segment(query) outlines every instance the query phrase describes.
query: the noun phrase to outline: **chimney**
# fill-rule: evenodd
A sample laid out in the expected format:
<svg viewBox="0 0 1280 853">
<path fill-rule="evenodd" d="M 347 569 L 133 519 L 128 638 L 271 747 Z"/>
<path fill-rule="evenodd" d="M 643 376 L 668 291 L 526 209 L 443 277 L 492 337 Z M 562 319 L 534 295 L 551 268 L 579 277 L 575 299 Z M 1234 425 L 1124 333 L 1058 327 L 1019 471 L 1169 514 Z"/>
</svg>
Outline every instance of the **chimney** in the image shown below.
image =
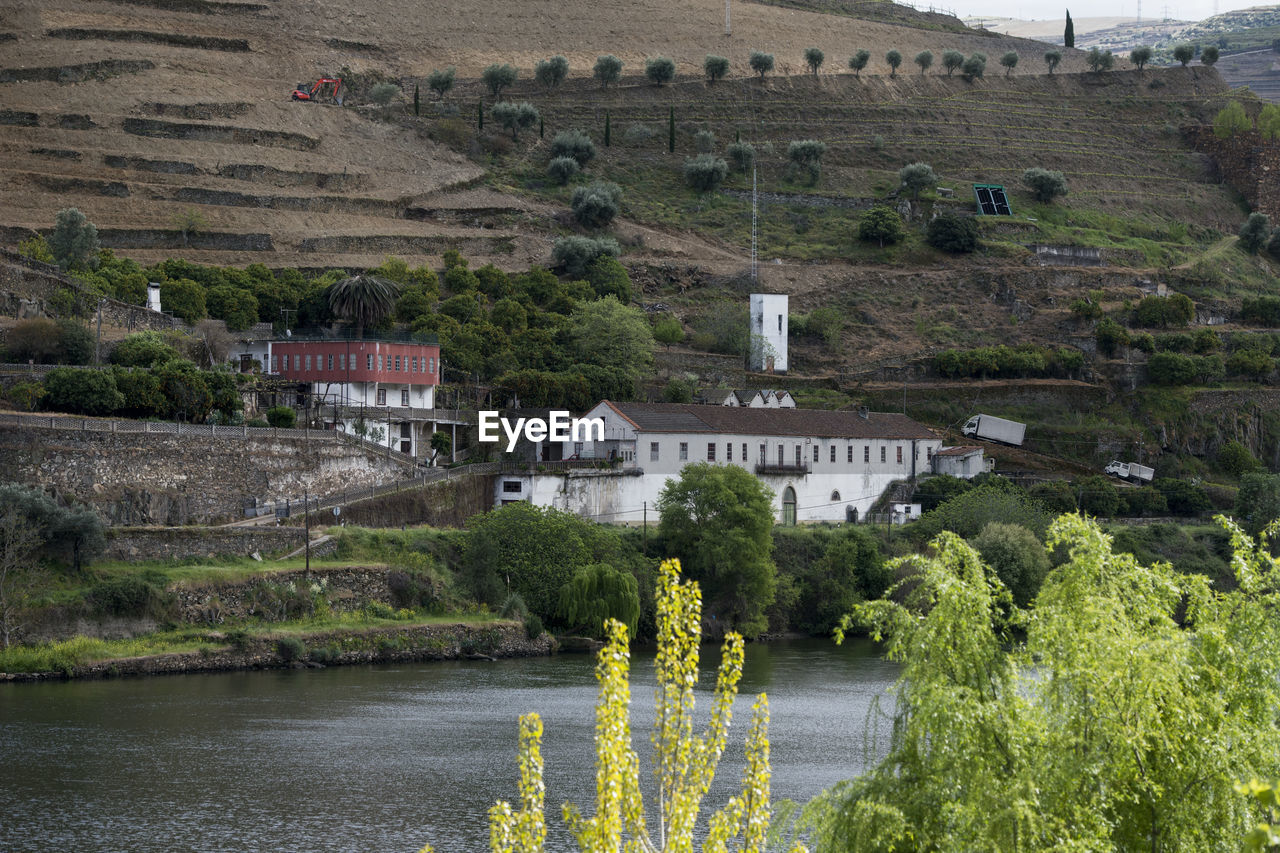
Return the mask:
<svg viewBox="0 0 1280 853">
<path fill-rule="evenodd" d="M 160 289 L 160 283 L 152 282 L 148 284 L 147 297 L 147 308 L 152 311 L 159 313 L 161 312 Z"/>
<path fill-rule="evenodd" d="M 869 409 L 865 406 L 858 406 L 858 414 L 861 418 L 865 419 L 869 419 Z"/>
</svg>

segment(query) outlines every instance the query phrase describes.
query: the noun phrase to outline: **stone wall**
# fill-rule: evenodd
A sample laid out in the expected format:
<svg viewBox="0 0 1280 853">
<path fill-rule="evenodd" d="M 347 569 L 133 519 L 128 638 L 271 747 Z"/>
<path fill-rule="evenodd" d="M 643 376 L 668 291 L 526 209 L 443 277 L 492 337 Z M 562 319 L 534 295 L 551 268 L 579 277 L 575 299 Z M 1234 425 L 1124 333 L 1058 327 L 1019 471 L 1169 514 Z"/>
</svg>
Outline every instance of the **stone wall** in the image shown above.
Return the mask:
<svg viewBox="0 0 1280 853">
<path fill-rule="evenodd" d="M 1254 209 L 1267 215 L 1274 221 L 1280 214 L 1280 141 L 1265 141 L 1257 131 L 1238 132 L 1229 138 L 1221 139 L 1215 136 L 1212 127 L 1204 126 L 1190 129 L 1188 135 L 1196 149 L 1213 157 L 1224 179 L 1240 192 Z"/>
<path fill-rule="evenodd" d="M 97 299 L 84 294 L 82 287 L 63 274 L 55 267 L 23 258 L 8 250 L 0 250 L 0 314 L 21 319 L 42 316 L 53 316 L 48 304 L 57 290 L 68 289 L 81 295 L 81 311 L 84 316 L 96 315 Z M 169 329 L 179 325 L 172 317 L 113 299 L 106 299 L 102 304 L 103 325 L 134 330 Z"/>
<path fill-rule="evenodd" d="M 248 500 L 268 501 L 303 497 L 304 490 L 319 496 L 393 482 L 406 476 L 402 464 L 322 433 L 304 436 L 236 435 L 186 435 L 81 431 L 71 428 L 41 428 L 0 426 L 0 480 L 39 486 L 94 505 L 112 525 L 173 525 L 204 524 L 241 519 Z"/>
<path fill-rule="evenodd" d="M 471 516 L 493 509 L 494 475 L 469 475 L 463 477 L 432 483 L 423 487 L 374 498 L 343 508 L 341 519 L 347 523 L 368 527 L 393 527 L 405 525 L 428 525 L 436 527 L 462 527 Z"/>
<path fill-rule="evenodd" d="M 107 546 L 104 559 L 136 562 L 167 561 L 224 556 L 248 556 L 256 552 L 264 556 L 287 553 L 306 544 L 302 529 L 287 527 L 221 528 L 193 527 L 117 527 L 107 529 Z"/>
<path fill-rule="evenodd" d="M 219 623 L 226 618 L 243 618 L 250 615 L 255 589 L 263 584 L 282 585 L 294 584 L 302 590 L 324 581 L 331 609 L 337 612 L 357 611 L 372 602 L 394 605 L 387 579 L 389 568 L 373 568 L 316 568 L 309 571 L 302 569 L 277 572 L 244 580 L 217 582 L 181 584 L 171 588 L 176 595 L 181 621 L 189 623 Z"/>
</svg>

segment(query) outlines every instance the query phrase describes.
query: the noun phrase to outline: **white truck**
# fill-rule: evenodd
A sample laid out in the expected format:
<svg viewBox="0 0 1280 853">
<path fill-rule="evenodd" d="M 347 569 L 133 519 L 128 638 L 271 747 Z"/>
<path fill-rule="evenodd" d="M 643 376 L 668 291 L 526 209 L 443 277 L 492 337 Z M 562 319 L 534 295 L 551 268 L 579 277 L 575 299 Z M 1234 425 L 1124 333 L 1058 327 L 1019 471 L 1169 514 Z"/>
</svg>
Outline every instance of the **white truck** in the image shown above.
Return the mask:
<svg viewBox="0 0 1280 853">
<path fill-rule="evenodd" d="M 1024 440 L 1026 425 L 1021 423 L 985 414 L 976 414 L 960 429 L 963 435 L 994 441 L 1014 446 L 1021 446 Z"/>
<path fill-rule="evenodd" d="M 1154 469 L 1137 463 L 1126 463 L 1118 461 L 1112 461 L 1104 468 L 1104 473 L 1116 476 L 1126 480 L 1142 483 L 1150 483 L 1154 477 Z"/>
</svg>

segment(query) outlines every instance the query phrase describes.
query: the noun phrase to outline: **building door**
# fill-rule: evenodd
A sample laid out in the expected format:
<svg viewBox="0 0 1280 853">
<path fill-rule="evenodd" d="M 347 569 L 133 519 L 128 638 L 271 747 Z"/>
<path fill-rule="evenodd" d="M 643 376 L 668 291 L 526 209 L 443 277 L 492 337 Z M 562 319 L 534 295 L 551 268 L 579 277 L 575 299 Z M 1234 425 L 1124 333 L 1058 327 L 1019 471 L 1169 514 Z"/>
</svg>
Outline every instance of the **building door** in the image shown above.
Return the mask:
<svg viewBox="0 0 1280 853">
<path fill-rule="evenodd" d="M 783 492 L 782 503 L 783 515 L 782 522 L 784 526 L 795 526 L 797 518 L 796 496 L 792 487 L 788 486 Z"/>
<path fill-rule="evenodd" d="M 412 455 L 412 448 L 411 423 L 406 422 L 400 424 L 400 451 L 407 455 Z"/>
</svg>

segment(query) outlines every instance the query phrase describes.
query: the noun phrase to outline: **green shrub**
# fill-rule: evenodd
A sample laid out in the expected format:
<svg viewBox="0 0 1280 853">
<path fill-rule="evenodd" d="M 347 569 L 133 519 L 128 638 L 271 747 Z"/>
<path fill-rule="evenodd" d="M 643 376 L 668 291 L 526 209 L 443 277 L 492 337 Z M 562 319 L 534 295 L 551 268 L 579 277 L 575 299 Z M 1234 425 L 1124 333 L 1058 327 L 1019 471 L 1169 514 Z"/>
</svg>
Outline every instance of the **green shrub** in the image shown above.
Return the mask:
<svg viewBox="0 0 1280 853">
<path fill-rule="evenodd" d="M 574 158 L 565 156 L 551 158 L 547 168 L 548 175 L 560 185 L 565 185 L 576 175 L 580 172 L 580 166 Z"/>
<path fill-rule="evenodd" d="M 1153 383 L 1165 385 L 1183 385 L 1190 384 L 1195 381 L 1199 372 L 1195 361 L 1190 357 L 1176 353 L 1163 352 L 1152 355 L 1148 363 L 1148 374 Z"/>
<path fill-rule="evenodd" d="M 540 60 L 535 64 L 534 73 L 535 80 L 540 84 L 551 89 L 557 88 L 567 77 L 569 70 L 569 61 L 562 55 L 558 55 L 546 60 Z"/>
<path fill-rule="evenodd" d="M 1024 607 L 1035 598 L 1050 567 L 1049 559 L 1045 547 L 1032 531 L 1018 525 L 991 521 L 972 542 L 983 560 L 995 570 L 997 575 L 1010 591 L 1017 606 Z"/>
<path fill-rule="evenodd" d="M 1256 254 L 1267 243 L 1271 230 L 1268 217 L 1264 214 L 1259 212 L 1252 212 L 1241 227 L 1238 233 L 1240 247 L 1251 254 Z"/>
<path fill-rule="evenodd" d="M 276 652 L 280 659 L 285 662 L 302 661 L 307 655 L 306 647 L 301 639 L 294 637 L 282 637 L 277 640 L 276 645 Z"/>
<path fill-rule="evenodd" d="M 704 61 L 704 70 L 709 82 L 713 83 L 727 76 L 729 69 L 729 60 L 722 56 L 708 54 Z"/>
<path fill-rule="evenodd" d="M 704 193 L 714 191 L 727 176 L 728 168 L 726 161 L 711 154 L 701 154 L 696 157 L 686 159 L 683 169 L 686 182 L 691 188 Z"/>
<path fill-rule="evenodd" d="M 391 102 L 400 91 L 399 87 L 392 83 L 384 82 L 376 84 L 370 89 L 369 94 L 371 101 L 377 105 L 385 107 L 391 103 Z"/>
<path fill-rule="evenodd" d="M 1134 310 L 1133 321 L 1135 325 L 1149 328 L 1154 327 L 1185 326 L 1195 317 L 1195 307 L 1191 299 L 1182 293 L 1166 297 L 1152 295 L 1144 297 Z"/>
<path fill-rule="evenodd" d="M 751 51 L 749 59 L 749 65 L 755 73 L 763 79 L 767 73 L 771 72 L 774 68 L 774 58 L 773 54 L 766 53 L 759 51 Z"/>
<path fill-rule="evenodd" d="M 1048 170 L 1035 166 L 1024 171 L 1022 178 L 1023 183 L 1031 190 L 1036 201 L 1043 203 L 1049 203 L 1059 197 L 1065 197 L 1068 193 L 1066 179 L 1062 172 Z"/>
<path fill-rule="evenodd" d="M 55 411 L 96 416 L 111 415 L 125 404 L 124 396 L 118 391 L 114 377 L 111 372 L 68 367 L 59 367 L 48 372 L 44 380 L 45 395 L 44 406 Z"/>
<path fill-rule="evenodd" d="M 172 618 L 176 602 L 175 596 L 165 590 L 166 578 L 154 572 L 145 572 L 139 575 L 132 575 L 99 581 L 92 585 L 85 594 L 86 601 L 96 614 L 138 619 L 149 618 L 159 621 L 166 621 Z"/>
<path fill-rule="evenodd" d="M 297 413 L 293 408 L 286 406 L 274 406 L 267 410 L 266 415 L 267 422 L 271 427 L 288 429 L 294 427 L 297 417 Z"/>
<path fill-rule="evenodd" d="M 736 142 L 729 145 L 726 149 L 726 154 L 729 162 L 735 171 L 745 173 L 750 171 L 755 162 L 755 151 L 753 146 L 747 143 Z"/>
<path fill-rule="evenodd" d="M 498 97 L 503 89 L 513 85 L 518 75 L 518 70 L 510 64 L 495 64 L 488 65 L 482 72 L 481 77 L 482 81 L 493 97 Z"/>
<path fill-rule="evenodd" d="M 503 127 L 511 132 L 513 141 L 518 140 L 520 132 L 529 129 L 539 122 L 540 115 L 537 109 L 529 102 L 518 102 L 504 101 L 495 104 L 491 110 L 494 119 Z"/>
<path fill-rule="evenodd" d="M 986 56 L 980 53 L 974 53 L 965 59 L 961 67 L 962 76 L 968 81 L 983 77 L 985 72 Z"/>
<path fill-rule="evenodd" d="M 452 66 L 442 70 L 436 69 L 431 72 L 427 79 L 427 84 L 430 89 L 435 92 L 440 99 L 452 88 L 455 80 L 456 72 L 456 67 Z"/>
<path fill-rule="evenodd" d="M 535 640 L 542 635 L 544 631 L 544 627 L 542 619 L 536 614 L 531 613 L 526 616 L 524 620 L 524 624 L 526 635 L 529 640 Z"/>
<path fill-rule="evenodd" d="M 65 270 L 72 269 L 97 268 L 99 245 L 97 229 L 82 212 L 75 208 L 66 208 L 57 212 L 54 229 L 47 240 L 47 244 L 57 265 Z"/>
<path fill-rule="evenodd" d="M 588 267 L 598 258 L 605 256 L 616 257 L 620 252 L 620 247 L 614 238 L 590 238 L 577 235 L 557 238 L 553 245 L 552 256 L 553 266 L 572 278 L 581 278 L 586 272 Z"/>
<path fill-rule="evenodd" d="M 615 183 L 604 181 L 596 181 L 589 185 L 576 188 L 571 199 L 571 206 L 575 220 L 584 227 L 598 229 L 607 227 L 619 213 L 622 194 L 620 189 Z"/>
<path fill-rule="evenodd" d="M 612 54 L 607 54 L 598 57 L 593 69 L 593 76 L 600 81 L 602 88 L 606 88 L 611 83 L 617 83 L 620 78 L 623 65 L 622 61 Z"/>
<path fill-rule="evenodd" d="M 802 175 L 807 176 L 809 184 L 816 183 L 821 173 L 821 166 L 826 147 L 825 143 L 817 140 L 809 139 L 792 141 L 788 144 L 787 155 L 790 162 L 789 172 L 792 177 Z"/>
<path fill-rule="evenodd" d="M 977 248 L 979 231 L 977 224 L 972 217 L 964 217 L 949 213 L 942 213 L 929 222 L 926 241 L 935 248 L 952 253 L 971 253 Z"/>
<path fill-rule="evenodd" d="M 860 215 L 858 227 L 858 237 L 864 241 L 877 241 L 881 249 L 887 244 L 899 242 L 905 235 L 901 219 L 896 211 L 886 205 L 878 205 Z"/>
<path fill-rule="evenodd" d="M 675 76 L 675 62 L 669 58 L 662 56 L 646 59 L 645 68 L 645 76 L 657 86 L 661 86 L 672 81 Z"/>
</svg>

